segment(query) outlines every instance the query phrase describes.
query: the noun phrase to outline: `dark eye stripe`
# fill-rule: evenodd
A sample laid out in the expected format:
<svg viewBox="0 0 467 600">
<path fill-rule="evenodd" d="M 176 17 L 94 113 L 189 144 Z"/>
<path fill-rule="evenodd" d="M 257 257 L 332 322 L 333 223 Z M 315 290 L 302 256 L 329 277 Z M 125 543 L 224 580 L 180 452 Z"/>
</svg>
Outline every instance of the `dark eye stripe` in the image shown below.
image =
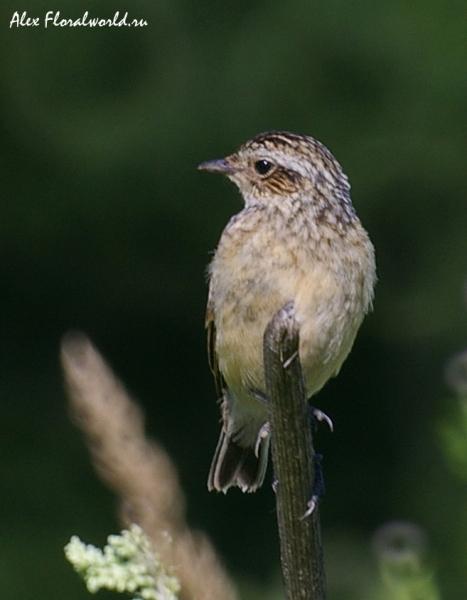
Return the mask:
<svg viewBox="0 0 467 600">
<path fill-rule="evenodd" d="M 276 166 L 272 174 L 257 182 L 256 185 L 263 193 L 267 192 L 283 194 L 290 194 L 300 190 L 301 178 L 299 174 L 293 171 L 277 166 Z"/>
</svg>

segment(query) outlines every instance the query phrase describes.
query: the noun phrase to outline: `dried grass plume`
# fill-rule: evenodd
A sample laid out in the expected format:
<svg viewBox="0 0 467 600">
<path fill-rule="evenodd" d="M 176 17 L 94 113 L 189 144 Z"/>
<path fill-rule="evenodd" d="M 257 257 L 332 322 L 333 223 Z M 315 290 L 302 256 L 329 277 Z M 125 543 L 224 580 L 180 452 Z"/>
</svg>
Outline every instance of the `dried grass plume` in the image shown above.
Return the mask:
<svg viewBox="0 0 467 600">
<path fill-rule="evenodd" d="M 184 496 L 180 486 L 176 469 L 166 451 L 157 443 L 145 437 L 143 416 L 139 407 L 129 396 L 124 387 L 86 336 L 78 332 L 71 332 L 63 338 L 61 349 L 61 360 L 64 372 L 67 392 L 75 421 L 85 435 L 96 471 L 109 488 L 113 490 L 120 501 L 120 515 L 123 526 L 128 527 L 132 523 L 137 523 L 144 530 L 161 561 L 179 578 L 182 587 L 180 595 L 181 600 L 237 600 L 237 595 L 210 542 L 205 535 L 190 529 L 186 522 Z"/>
</svg>

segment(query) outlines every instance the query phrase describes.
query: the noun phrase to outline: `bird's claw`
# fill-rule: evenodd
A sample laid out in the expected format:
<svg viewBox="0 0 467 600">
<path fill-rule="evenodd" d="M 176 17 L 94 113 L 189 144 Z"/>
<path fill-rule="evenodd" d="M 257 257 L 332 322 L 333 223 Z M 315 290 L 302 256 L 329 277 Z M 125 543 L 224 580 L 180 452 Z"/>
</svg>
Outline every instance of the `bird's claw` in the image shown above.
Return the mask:
<svg viewBox="0 0 467 600">
<path fill-rule="evenodd" d="M 334 430 L 333 422 L 329 416 L 325 413 L 319 409 L 310 406 L 310 411 L 311 417 L 316 423 L 316 421 L 321 422 L 326 422 L 331 432 L 335 431 Z"/>
<path fill-rule="evenodd" d="M 303 520 L 310 516 L 313 512 L 319 500 L 319 496 L 315 494 L 311 497 L 311 498 L 307 504 L 307 509 L 304 514 L 300 517 L 300 520 Z"/>
<path fill-rule="evenodd" d="M 270 434 L 270 426 L 269 422 L 267 422 L 263 424 L 263 425 L 260 429 L 257 436 L 254 448 L 254 452 L 256 457 L 259 457 L 259 450 L 264 439 L 268 438 Z"/>
</svg>

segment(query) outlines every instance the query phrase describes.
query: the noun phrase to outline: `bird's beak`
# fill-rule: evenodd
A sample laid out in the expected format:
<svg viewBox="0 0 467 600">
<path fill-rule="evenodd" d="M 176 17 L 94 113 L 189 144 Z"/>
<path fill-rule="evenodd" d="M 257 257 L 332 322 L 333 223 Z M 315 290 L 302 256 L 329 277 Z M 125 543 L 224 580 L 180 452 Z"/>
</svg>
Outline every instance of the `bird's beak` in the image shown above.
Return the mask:
<svg viewBox="0 0 467 600">
<path fill-rule="evenodd" d="M 239 169 L 232 165 L 227 159 L 223 158 L 224 159 L 217 159 L 208 161 L 201 163 L 198 167 L 199 170 L 205 170 L 211 172 L 220 173 L 224 174 L 228 176 L 233 174 L 237 172 Z"/>
</svg>

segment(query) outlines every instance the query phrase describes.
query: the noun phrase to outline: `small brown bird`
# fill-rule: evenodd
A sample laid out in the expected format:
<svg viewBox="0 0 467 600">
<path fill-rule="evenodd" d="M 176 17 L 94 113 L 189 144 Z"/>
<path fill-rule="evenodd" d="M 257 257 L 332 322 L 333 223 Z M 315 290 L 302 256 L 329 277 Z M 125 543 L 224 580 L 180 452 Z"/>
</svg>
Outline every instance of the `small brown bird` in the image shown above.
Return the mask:
<svg viewBox="0 0 467 600">
<path fill-rule="evenodd" d="M 223 232 L 209 269 L 210 283 L 206 320 L 209 361 L 222 405 L 223 426 L 208 478 L 208 489 L 226 492 L 232 485 L 252 493 L 263 483 L 267 463 L 269 436 L 262 430 L 267 418 L 263 367 L 263 335 L 268 322 L 281 307 L 293 299 L 300 328 L 300 358 L 309 397 L 319 391 L 329 378 L 336 375 L 351 349 L 359 326 L 371 306 L 376 278 L 374 248 L 351 203 L 348 180 L 337 161 L 321 143 L 311 137 L 287 132 L 272 131 L 259 135 L 226 158 L 202 163 L 198 169 L 223 173 L 238 186 L 244 201 L 244 208 L 230 220 Z"/>
</svg>

